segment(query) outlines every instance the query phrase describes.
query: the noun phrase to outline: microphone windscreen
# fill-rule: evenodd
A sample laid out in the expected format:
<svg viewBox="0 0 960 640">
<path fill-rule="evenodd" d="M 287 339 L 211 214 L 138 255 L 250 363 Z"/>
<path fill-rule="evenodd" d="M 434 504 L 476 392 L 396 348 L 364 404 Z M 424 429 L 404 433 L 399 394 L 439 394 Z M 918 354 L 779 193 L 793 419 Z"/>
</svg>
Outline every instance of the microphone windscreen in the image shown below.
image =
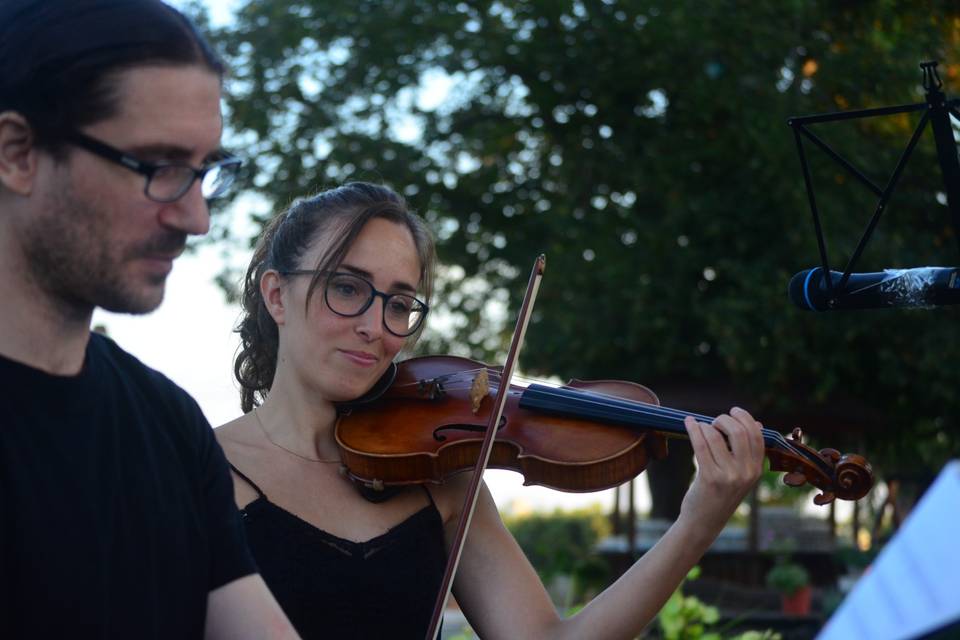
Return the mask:
<svg viewBox="0 0 960 640">
<path fill-rule="evenodd" d="M 818 284 L 820 280 L 817 275 L 821 268 L 814 268 L 796 273 L 791 279 L 788 286 L 788 295 L 790 299 L 797 307 L 807 310 L 819 310 L 816 305 Z M 812 300 L 810 295 L 812 289 L 814 295 Z"/>
</svg>

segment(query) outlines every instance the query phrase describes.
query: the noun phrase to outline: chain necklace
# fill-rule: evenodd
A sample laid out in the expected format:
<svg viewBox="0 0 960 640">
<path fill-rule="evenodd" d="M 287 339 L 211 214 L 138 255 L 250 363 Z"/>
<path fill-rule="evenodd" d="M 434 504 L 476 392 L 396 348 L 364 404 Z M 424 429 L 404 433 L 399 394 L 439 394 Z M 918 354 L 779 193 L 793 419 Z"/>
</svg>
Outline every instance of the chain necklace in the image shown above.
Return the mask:
<svg viewBox="0 0 960 640">
<path fill-rule="evenodd" d="M 271 438 L 258 414 L 258 407 L 253 410 L 254 416 L 259 426 L 265 437 L 271 444 L 292 455 L 307 461 L 331 464 L 342 464 L 341 458 L 329 459 L 316 458 L 303 455 L 280 444 Z"/>
</svg>

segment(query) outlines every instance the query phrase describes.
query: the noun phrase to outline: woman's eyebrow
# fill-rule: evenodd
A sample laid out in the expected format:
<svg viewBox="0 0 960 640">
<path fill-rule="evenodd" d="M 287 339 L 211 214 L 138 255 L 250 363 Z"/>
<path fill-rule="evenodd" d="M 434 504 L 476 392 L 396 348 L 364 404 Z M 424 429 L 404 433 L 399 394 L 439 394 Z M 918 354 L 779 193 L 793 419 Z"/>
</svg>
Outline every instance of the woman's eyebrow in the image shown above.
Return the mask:
<svg viewBox="0 0 960 640">
<path fill-rule="evenodd" d="M 372 281 L 373 279 L 373 274 L 363 269 L 342 263 L 339 268 Z M 416 292 L 416 287 L 404 281 L 394 281 L 389 289 L 390 290 L 402 290 L 414 293 Z"/>
</svg>

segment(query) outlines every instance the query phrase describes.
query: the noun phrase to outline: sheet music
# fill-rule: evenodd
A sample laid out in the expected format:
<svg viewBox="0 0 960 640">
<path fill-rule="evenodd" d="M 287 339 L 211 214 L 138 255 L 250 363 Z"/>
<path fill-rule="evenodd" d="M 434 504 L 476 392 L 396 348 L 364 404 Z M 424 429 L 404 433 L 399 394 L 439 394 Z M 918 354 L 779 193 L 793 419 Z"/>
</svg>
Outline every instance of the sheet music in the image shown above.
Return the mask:
<svg viewBox="0 0 960 640">
<path fill-rule="evenodd" d="M 876 640 L 904 640 L 928 633 L 960 619 L 960 461 L 954 460 L 947 464 L 910 514 L 896 535 L 883 549 L 867 573 L 861 578 L 818 636 L 817 640 L 846 640 L 857 638 Z"/>
</svg>

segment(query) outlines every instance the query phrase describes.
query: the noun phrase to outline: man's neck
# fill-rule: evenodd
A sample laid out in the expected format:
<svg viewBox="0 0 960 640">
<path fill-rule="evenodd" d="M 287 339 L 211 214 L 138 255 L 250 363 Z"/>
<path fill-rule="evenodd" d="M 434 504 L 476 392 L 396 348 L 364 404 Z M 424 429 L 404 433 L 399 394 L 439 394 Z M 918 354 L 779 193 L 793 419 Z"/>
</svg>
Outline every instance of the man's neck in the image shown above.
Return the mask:
<svg viewBox="0 0 960 640">
<path fill-rule="evenodd" d="M 89 330 L 93 309 L 84 309 L 56 297 L 34 284 L 23 264 L 16 264 L 18 251 L 5 251 L 6 256 L 0 257 L 0 298 L 3 302 L 4 311 L 0 316 L 0 355 L 54 375 L 72 375 L 81 371 L 89 338 Z"/>
</svg>

